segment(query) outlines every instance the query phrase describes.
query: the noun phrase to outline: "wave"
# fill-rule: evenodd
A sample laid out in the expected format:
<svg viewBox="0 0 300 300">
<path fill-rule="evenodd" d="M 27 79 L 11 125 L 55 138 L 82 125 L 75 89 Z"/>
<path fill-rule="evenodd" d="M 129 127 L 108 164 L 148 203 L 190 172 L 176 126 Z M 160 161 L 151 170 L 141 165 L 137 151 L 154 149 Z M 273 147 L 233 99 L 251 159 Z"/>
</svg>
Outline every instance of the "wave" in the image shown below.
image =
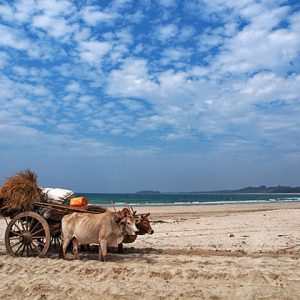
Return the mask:
<svg viewBox="0 0 300 300">
<path fill-rule="evenodd" d="M 282 202 L 300 201 L 300 194 L 223 194 L 168 194 L 150 195 L 128 194 L 89 194 L 87 193 L 82 195 L 89 199 L 90 204 L 96 204 L 104 206 L 111 206 L 113 202 L 116 206 L 155 206 L 198 205 L 230 204 L 244 204 L 259 203 Z"/>
<path fill-rule="evenodd" d="M 292 198 L 273 198 L 261 200 L 254 199 L 246 200 L 236 200 L 214 201 L 184 201 L 162 202 L 129 202 L 131 203 L 125 202 L 115 202 L 114 204 L 117 206 L 177 206 L 206 205 L 214 205 L 219 204 L 217 205 L 230 204 L 243 204 L 260 203 L 281 202 L 295 202 L 300 201 L 300 197 L 294 197 Z"/>
</svg>

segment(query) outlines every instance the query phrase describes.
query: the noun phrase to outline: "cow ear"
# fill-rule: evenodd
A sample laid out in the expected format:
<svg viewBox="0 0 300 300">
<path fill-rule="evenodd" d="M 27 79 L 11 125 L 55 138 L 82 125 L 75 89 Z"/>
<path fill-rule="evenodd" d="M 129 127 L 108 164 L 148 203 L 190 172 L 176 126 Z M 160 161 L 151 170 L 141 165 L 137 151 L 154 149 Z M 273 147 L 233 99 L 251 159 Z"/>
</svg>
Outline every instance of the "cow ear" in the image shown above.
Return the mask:
<svg viewBox="0 0 300 300">
<path fill-rule="evenodd" d="M 115 221 L 116 223 L 120 223 L 122 221 L 122 217 L 120 216 L 115 216 Z"/>
<path fill-rule="evenodd" d="M 143 216 L 147 217 L 151 214 L 149 213 L 147 213 Z"/>
</svg>

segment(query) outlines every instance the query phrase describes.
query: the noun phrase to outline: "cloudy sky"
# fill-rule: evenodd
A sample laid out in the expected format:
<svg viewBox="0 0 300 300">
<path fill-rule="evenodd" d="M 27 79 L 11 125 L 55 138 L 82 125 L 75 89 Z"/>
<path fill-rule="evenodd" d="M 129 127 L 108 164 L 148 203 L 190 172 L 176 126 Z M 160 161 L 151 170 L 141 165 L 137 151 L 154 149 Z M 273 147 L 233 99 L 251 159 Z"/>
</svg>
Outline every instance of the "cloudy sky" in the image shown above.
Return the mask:
<svg viewBox="0 0 300 300">
<path fill-rule="evenodd" d="M 141 189 L 157 189 L 163 191 L 198 191 L 259 185 L 300 185 L 300 1 L 270 0 L 226 0 L 122 0 L 108 1 L 34 0 L 2 1 L 0 8 L 0 182 L 17 171 L 28 167 L 38 173 L 40 184 L 44 186 L 59 186 L 84 192 L 134 192 Z"/>
</svg>

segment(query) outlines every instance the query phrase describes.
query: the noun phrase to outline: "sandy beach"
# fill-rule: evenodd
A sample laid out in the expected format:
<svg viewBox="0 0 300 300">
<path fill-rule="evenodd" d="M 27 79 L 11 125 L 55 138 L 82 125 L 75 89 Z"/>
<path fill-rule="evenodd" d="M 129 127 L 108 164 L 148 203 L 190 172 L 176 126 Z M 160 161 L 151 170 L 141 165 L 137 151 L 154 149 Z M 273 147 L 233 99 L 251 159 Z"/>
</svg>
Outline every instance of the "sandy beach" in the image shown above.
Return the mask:
<svg viewBox="0 0 300 300">
<path fill-rule="evenodd" d="M 155 234 L 151 235 L 139 236 L 134 243 L 125 245 L 124 254 L 118 254 L 113 251 L 109 253 L 109 261 L 105 263 L 97 261 L 97 253 L 91 252 L 81 253 L 81 260 L 75 260 L 71 252 L 68 253 L 68 260 L 59 259 L 57 250 L 51 250 L 45 258 L 16 258 L 7 255 L 4 244 L 5 220 L 0 218 L 0 299 L 130 299 L 134 298 L 145 299 L 300 299 L 300 202 L 260 204 L 147 207 L 137 207 L 138 212 L 152 212 L 150 217 Z"/>
</svg>

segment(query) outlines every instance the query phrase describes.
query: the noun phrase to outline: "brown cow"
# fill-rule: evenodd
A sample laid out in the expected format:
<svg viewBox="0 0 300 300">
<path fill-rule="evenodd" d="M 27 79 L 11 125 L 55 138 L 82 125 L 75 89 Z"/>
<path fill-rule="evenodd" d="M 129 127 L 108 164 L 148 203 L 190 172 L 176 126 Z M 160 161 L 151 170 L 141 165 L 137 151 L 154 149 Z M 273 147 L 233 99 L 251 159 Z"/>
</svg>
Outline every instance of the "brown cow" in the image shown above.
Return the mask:
<svg viewBox="0 0 300 300">
<path fill-rule="evenodd" d="M 145 214 L 143 214 L 139 217 L 136 217 L 135 219 L 138 230 L 138 235 L 143 235 L 148 234 L 152 235 L 154 232 L 154 231 L 151 226 L 149 221 L 148 216 L 151 214 L 149 213 Z"/>
<path fill-rule="evenodd" d="M 114 246 L 116 246 L 122 242 L 125 235 L 134 235 L 138 233 L 138 230 L 135 225 L 135 221 L 133 216 L 126 213 L 122 216 L 117 216 L 108 210 L 104 213 L 100 214 L 78 213 L 74 213 L 64 216 L 62 220 L 62 244 L 61 253 L 63 258 L 65 258 L 66 249 L 70 241 L 72 240 L 75 254 L 79 260 L 78 248 L 78 244 L 99 244 L 99 260 L 106 261 L 108 244 Z"/>
</svg>

